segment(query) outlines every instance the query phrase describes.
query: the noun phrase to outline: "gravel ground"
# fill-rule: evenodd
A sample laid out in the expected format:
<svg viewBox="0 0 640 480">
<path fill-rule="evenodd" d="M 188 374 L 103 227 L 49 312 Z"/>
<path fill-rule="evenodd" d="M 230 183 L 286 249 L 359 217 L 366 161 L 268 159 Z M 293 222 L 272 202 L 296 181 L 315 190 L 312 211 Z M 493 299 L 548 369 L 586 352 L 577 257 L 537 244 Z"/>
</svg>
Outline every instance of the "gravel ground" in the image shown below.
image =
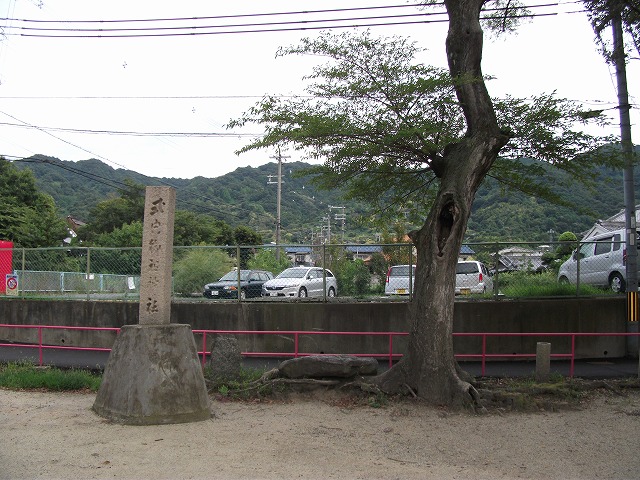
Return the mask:
<svg viewBox="0 0 640 480">
<path fill-rule="evenodd" d="M 0 389 L 0 479 L 41 478 L 230 479 L 334 478 L 365 479 L 597 479 L 640 479 L 640 456 L 637 451 L 640 428 L 640 393 L 634 391 L 624 395 L 599 394 L 581 409 L 556 412 L 471 414 L 455 413 L 407 401 L 393 402 L 383 408 L 355 405 L 329 396 L 299 397 L 293 400 L 256 403 L 211 401 L 212 420 L 197 423 L 155 426 L 125 426 L 111 423 L 94 414 L 91 409 L 96 394 L 77 393 L 19 392 Z"/>
</svg>

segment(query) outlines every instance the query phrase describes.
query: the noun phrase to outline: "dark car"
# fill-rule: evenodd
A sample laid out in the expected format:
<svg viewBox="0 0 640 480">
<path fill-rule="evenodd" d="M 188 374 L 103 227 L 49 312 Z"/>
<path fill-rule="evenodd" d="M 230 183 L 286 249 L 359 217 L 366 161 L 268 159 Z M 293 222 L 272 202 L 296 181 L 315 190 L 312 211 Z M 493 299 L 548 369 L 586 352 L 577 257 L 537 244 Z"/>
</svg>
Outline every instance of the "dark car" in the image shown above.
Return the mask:
<svg viewBox="0 0 640 480">
<path fill-rule="evenodd" d="M 205 297 L 214 299 L 219 298 L 229 298 L 238 299 L 238 288 L 240 288 L 240 299 L 255 297 L 260 297 L 263 283 L 273 278 L 273 274 L 271 272 L 259 270 L 240 270 L 239 279 L 237 270 L 234 270 L 221 277 L 219 281 L 205 285 L 203 295 Z"/>
</svg>

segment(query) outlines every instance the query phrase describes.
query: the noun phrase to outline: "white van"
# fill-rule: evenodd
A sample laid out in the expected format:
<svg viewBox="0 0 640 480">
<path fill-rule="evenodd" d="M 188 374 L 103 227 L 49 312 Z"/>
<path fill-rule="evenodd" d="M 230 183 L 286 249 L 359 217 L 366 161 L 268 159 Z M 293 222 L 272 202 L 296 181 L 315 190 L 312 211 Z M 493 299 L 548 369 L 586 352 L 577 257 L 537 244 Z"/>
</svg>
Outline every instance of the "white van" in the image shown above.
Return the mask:
<svg viewBox="0 0 640 480">
<path fill-rule="evenodd" d="M 558 282 L 576 284 L 579 272 L 580 283 L 601 287 L 609 288 L 615 292 L 626 292 L 626 260 L 625 229 L 618 230 L 597 235 L 581 243 L 579 248 L 573 252 L 570 258 L 561 265 L 558 275 Z"/>
<path fill-rule="evenodd" d="M 412 288 L 415 283 L 415 274 L 416 266 L 402 265 L 396 265 L 390 267 L 387 274 L 385 285 L 385 295 L 409 295 L 410 291 L 410 283 Z"/>
<path fill-rule="evenodd" d="M 486 266 L 482 263 L 478 261 L 458 261 L 456 268 L 456 280 L 455 295 L 474 294 L 484 294 L 493 290 L 493 281 Z"/>
<path fill-rule="evenodd" d="M 481 294 L 489 292 L 493 289 L 493 283 L 486 266 L 482 263 L 478 261 L 458 261 L 456 268 L 456 281 L 455 294 Z M 410 291 L 410 283 L 413 290 L 415 283 L 415 276 L 416 266 L 412 265 L 410 270 L 409 265 L 396 265 L 389 268 L 387 275 L 385 286 L 385 295 L 409 295 Z"/>
</svg>

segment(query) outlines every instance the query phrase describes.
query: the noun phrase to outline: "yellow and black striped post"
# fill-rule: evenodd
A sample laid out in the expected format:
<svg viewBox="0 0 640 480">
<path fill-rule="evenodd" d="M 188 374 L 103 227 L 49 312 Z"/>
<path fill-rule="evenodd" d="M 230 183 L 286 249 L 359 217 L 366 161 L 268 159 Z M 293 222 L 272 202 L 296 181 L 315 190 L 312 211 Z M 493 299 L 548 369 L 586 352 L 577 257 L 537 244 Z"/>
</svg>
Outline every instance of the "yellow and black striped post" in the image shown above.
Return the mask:
<svg viewBox="0 0 640 480">
<path fill-rule="evenodd" d="M 627 320 L 630 322 L 637 322 L 639 319 L 638 293 L 637 291 L 628 291 L 627 294 Z"/>
</svg>

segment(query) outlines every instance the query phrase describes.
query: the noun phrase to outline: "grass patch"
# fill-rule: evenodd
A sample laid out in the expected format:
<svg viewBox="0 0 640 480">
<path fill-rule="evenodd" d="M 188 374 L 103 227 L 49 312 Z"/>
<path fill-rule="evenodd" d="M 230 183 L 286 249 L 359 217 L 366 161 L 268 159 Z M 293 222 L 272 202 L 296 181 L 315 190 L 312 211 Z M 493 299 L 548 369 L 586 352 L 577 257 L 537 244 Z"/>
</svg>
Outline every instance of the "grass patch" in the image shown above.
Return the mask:
<svg viewBox="0 0 640 480">
<path fill-rule="evenodd" d="M 596 296 L 615 293 L 610 290 L 601 289 L 590 285 L 580 285 L 579 292 L 575 285 L 558 283 L 555 272 L 532 273 L 526 272 L 509 272 L 507 273 L 501 273 L 493 280 L 498 282 L 499 292 L 508 297 L 542 297 L 565 296 Z"/>
<path fill-rule="evenodd" d="M 44 389 L 54 391 L 72 391 L 85 390 L 98 391 L 102 378 L 103 377 L 84 370 L 74 369 L 67 370 L 51 367 L 40 367 L 28 362 L 18 362 L 14 363 L 0 364 L 0 387 L 18 390 L 23 390 Z"/>
</svg>

